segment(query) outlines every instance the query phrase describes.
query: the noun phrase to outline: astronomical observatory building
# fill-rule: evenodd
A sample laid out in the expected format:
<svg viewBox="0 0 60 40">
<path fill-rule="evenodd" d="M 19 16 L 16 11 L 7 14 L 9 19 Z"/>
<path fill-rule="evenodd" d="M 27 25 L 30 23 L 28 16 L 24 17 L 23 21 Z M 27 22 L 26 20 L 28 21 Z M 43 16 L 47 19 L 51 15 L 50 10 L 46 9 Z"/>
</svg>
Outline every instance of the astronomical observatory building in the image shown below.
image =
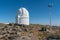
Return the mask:
<svg viewBox="0 0 60 40">
<path fill-rule="evenodd" d="M 22 7 L 23 8 L 18 9 L 16 20 L 16 23 L 19 24 L 25 25 L 29 25 L 29 13 L 27 9 Z"/>
</svg>

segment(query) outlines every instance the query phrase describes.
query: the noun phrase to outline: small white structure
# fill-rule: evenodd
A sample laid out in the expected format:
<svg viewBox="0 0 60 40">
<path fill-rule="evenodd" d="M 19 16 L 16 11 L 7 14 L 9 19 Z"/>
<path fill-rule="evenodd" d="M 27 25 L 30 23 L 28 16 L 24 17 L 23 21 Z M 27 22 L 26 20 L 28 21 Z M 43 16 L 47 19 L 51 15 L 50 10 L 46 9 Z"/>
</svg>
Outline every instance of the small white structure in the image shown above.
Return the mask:
<svg viewBox="0 0 60 40">
<path fill-rule="evenodd" d="M 27 9 L 25 8 L 20 8 L 17 13 L 16 23 L 19 24 L 25 25 L 29 25 L 29 13 Z"/>
</svg>

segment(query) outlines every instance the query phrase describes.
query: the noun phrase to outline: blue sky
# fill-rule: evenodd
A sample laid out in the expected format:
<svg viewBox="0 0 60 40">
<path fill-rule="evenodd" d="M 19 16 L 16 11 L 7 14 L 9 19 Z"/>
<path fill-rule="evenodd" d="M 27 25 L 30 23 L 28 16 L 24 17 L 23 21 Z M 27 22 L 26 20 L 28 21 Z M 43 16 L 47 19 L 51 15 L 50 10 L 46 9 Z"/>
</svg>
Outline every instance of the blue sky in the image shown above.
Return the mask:
<svg viewBox="0 0 60 40">
<path fill-rule="evenodd" d="M 30 17 L 30 23 L 39 24 L 45 24 L 43 25 L 49 24 L 49 13 L 48 6 L 49 0 L 0 0 L 0 23 L 6 23 L 11 22 L 9 23 L 14 22 L 15 24 L 16 19 L 15 21 L 17 11 L 20 7 L 24 7 L 29 11 Z M 59 25 L 60 27 L 60 0 L 53 0 L 52 3 L 53 1 L 52 14 L 52 25 Z"/>
</svg>

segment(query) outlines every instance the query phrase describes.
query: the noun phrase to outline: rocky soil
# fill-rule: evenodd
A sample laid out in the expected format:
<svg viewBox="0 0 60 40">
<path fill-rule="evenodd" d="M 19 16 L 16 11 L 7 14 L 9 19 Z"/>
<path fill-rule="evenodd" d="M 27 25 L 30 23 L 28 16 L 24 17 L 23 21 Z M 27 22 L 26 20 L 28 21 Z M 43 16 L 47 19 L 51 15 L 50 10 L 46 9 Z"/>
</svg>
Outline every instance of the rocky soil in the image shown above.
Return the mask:
<svg viewBox="0 0 60 40">
<path fill-rule="evenodd" d="M 0 40 L 46 40 L 47 37 L 51 35 L 60 35 L 60 27 L 55 27 L 57 26 L 50 27 L 46 25 L 33 24 L 28 25 L 30 26 L 16 24 L 0 24 Z"/>
</svg>

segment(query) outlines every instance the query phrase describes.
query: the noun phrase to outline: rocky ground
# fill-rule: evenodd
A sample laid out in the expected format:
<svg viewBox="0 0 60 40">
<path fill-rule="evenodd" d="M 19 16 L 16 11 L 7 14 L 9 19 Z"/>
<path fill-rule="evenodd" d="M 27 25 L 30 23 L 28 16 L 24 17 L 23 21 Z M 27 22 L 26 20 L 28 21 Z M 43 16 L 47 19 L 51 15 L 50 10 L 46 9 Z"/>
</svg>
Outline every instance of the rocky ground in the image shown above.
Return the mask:
<svg viewBox="0 0 60 40">
<path fill-rule="evenodd" d="M 12 24 L 0 24 L 0 40 L 47 40 L 45 39 L 51 35 L 60 35 L 60 27 L 55 26 L 51 27 L 50 27 L 47 25 L 43 25 L 35 24 L 31 24 L 28 26 L 24 25 Z"/>
</svg>

